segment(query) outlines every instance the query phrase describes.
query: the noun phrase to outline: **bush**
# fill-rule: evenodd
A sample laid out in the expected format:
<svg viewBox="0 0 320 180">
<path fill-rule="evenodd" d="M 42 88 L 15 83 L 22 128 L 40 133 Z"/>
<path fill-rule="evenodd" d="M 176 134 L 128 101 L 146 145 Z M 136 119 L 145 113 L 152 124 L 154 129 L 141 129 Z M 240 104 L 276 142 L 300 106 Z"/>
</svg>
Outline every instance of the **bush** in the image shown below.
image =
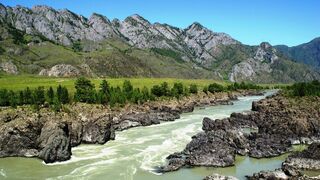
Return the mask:
<svg viewBox="0 0 320 180">
<path fill-rule="evenodd" d="M 222 85 L 215 83 L 213 83 L 208 86 L 208 91 L 212 93 L 219 92 L 220 92 L 224 91 L 224 87 Z"/>
<path fill-rule="evenodd" d="M 178 95 L 182 95 L 184 91 L 184 87 L 182 83 L 174 83 L 173 89 L 177 89 L 176 90 L 178 94 Z"/>
<path fill-rule="evenodd" d="M 208 92 L 208 86 L 204 86 L 203 88 L 203 92 L 207 94 Z"/>
<path fill-rule="evenodd" d="M 287 93 L 292 96 L 301 96 L 299 97 L 306 96 L 320 96 L 320 82 L 318 81 L 311 81 L 313 82 L 306 83 L 304 82 L 300 83 L 296 83 L 291 86 L 290 85 L 287 89 Z"/>
<path fill-rule="evenodd" d="M 162 88 L 158 85 L 154 85 L 151 89 L 151 93 L 156 96 L 159 97 L 161 97 L 163 95 L 162 90 Z"/>
<path fill-rule="evenodd" d="M 193 94 L 197 94 L 198 93 L 198 89 L 196 84 L 191 84 L 189 88 L 189 92 Z"/>
<path fill-rule="evenodd" d="M 76 41 L 72 44 L 72 48 L 74 52 L 79 52 L 83 50 L 81 49 L 83 49 L 79 40 L 77 41 Z"/>
</svg>

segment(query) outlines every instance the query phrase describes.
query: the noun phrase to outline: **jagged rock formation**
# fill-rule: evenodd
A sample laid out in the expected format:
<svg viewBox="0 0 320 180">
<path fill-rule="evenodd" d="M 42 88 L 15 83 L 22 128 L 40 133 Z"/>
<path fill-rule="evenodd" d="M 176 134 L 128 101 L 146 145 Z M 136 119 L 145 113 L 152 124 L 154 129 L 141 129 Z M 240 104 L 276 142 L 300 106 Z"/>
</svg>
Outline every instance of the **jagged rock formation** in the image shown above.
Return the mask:
<svg viewBox="0 0 320 180">
<path fill-rule="evenodd" d="M 3 26 L 0 30 L 0 57 L 7 60 L 14 54 L 18 62 L 13 62 L 17 67 L 19 71 L 35 74 L 39 74 L 42 69 L 49 69 L 60 64 L 71 64 L 79 66 L 84 63 L 94 72 L 90 74 L 115 77 L 124 76 L 173 77 L 188 78 L 210 78 L 234 81 L 278 82 L 306 81 L 320 78 L 318 73 L 306 66 L 292 62 L 287 57 L 280 55 L 269 43 L 263 43 L 258 46 L 245 46 L 227 34 L 214 32 L 196 22 L 184 29 L 171 26 L 167 24 L 153 23 L 136 14 L 128 17 L 122 21 L 117 19 L 111 20 L 104 16 L 94 13 L 88 19 L 65 9 L 57 10 L 47 6 L 36 6 L 30 9 L 22 6 L 6 7 L 0 4 L 0 22 Z M 48 47 L 47 41 L 51 41 L 64 46 L 71 47 L 78 42 L 77 50 L 82 50 L 87 53 L 81 54 L 52 45 L 59 52 L 55 53 L 42 50 Z M 44 75 L 65 76 L 65 72 L 57 73 L 51 73 L 47 70 L 40 73 Z M 8 44 L 8 39 L 12 39 L 16 45 Z M 81 76 L 89 73 L 80 72 Z M 162 72 L 165 68 L 169 72 Z M 2 44 L 1 39 L 5 40 Z"/>
</svg>

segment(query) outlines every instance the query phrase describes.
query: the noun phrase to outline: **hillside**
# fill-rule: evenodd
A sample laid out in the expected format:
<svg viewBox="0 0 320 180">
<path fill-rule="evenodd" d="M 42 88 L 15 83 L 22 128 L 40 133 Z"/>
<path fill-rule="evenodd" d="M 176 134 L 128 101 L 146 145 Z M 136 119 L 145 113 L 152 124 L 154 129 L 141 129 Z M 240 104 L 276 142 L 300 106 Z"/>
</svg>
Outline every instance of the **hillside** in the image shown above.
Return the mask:
<svg viewBox="0 0 320 180">
<path fill-rule="evenodd" d="M 15 74 L 37 74 L 45 76 L 55 76 L 64 77 L 84 75 L 94 77 L 161 77 L 184 78 L 203 78 L 236 81 L 250 81 L 267 83 L 280 82 L 306 81 L 320 78 L 319 74 L 305 65 L 293 62 L 286 56 L 280 53 L 268 43 L 262 43 L 258 46 L 247 46 L 236 40 L 227 34 L 214 32 L 196 22 L 184 29 L 178 28 L 167 24 L 151 23 L 139 15 L 132 15 L 121 21 L 117 19 L 111 20 L 104 16 L 94 13 L 88 18 L 76 14 L 68 10 L 58 10 L 45 6 L 36 6 L 31 9 L 19 6 L 13 7 L 6 7 L 0 4 L 0 36 L 0 70 L 6 73 Z"/>
<path fill-rule="evenodd" d="M 302 44 L 297 46 L 291 47 L 284 45 L 275 46 L 275 48 L 288 57 L 289 57 L 298 62 L 313 66 L 313 67 L 320 68 L 320 38 L 316 38 L 311 41 L 307 43 Z"/>
</svg>

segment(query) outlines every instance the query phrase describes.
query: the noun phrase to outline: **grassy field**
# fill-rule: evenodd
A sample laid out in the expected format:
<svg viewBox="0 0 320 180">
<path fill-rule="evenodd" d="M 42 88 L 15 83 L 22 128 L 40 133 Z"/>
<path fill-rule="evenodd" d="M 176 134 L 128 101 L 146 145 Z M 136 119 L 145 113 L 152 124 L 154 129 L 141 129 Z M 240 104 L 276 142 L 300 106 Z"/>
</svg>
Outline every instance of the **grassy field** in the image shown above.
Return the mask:
<svg viewBox="0 0 320 180">
<path fill-rule="evenodd" d="M 15 91 L 24 89 L 27 87 L 31 88 L 35 88 L 39 86 L 43 86 L 47 88 L 51 86 L 56 88 L 59 84 L 65 86 L 70 90 L 68 91 L 74 92 L 74 83 L 77 78 L 59 78 L 25 75 L 14 76 L 10 76 L 4 75 L 6 76 L 0 76 L 0 88 L 4 88 Z M 196 84 L 200 90 L 201 89 L 211 83 L 215 82 L 224 85 L 229 84 L 226 82 L 207 79 L 185 79 L 163 78 L 105 78 L 112 86 L 118 86 L 122 87 L 123 81 L 126 80 L 130 80 L 133 86 L 141 88 L 145 86 L 150 88 L 154 85 L 160 84 L 163 82 L 168 82 L 169 86 L 171 86 L 176 82 L 182 82 L 185 86 L 189 86 L 191 84 Z M 99 78 L 94 79 L 90 79 L 95 85 L 97 89 L 103 79 Z"/>
</svg>

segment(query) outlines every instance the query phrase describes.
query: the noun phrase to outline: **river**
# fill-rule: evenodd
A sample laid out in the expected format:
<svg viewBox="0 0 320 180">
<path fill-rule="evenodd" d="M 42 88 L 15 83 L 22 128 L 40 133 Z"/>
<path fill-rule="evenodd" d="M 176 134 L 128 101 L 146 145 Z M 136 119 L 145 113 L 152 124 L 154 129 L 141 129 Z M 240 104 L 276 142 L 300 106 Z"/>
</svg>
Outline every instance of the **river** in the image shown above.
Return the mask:
<svg viewBox="0 0 320 180">
<path fill-rule="evenodd" d="M 191 139 L 192 136 L 201 131 L 203 117 L 208 117 L 215 119 L 228 117 L 233 112 L 240 112 L 250 110 L 252 101 L 259 100 L 265 96 L 252 96 L 250 97 L 240 97 L 239 101 L 235 101 L 233 105 L 222 105 L 203 108 L 197 108 L 191 113 L 182 114 L 180 119 L 174 121 L 146 127 L 140 127 L 134 128 L 120 132 L 116 132 L 116 140 L 107 142 L 105 145 L 81 145 L 72 149 L 73 155 L 69 161 L 46 165 L 40 160 L 33 158 L 4 158 L 0 159 L 0 179 L 90 179 L 97 180 L 101 179 L 120 180 L 177 180 L 181 179 L 186 180 L 199 180 L 214 172 L 225 175 L 231 175 L 243 179 L 248 175 L 261 170 L 272 170 L 281 166 L 281 162 L 285 159 L 287 155 L 274 158 L 264 159 L 256 159 L 247 157 L 237 156 L 236 161 L 236 166 L 224 168 L 208 168 L 204 167 L 190 168 L 185 168 L 178 171 L 164 174 L 157 174 L 153 171 L 156 166 L 163 165 L 167 156 L 171 153 L 183 150 L 186 145 Z M 269 91 L 267 95 L 273 92 Z"/>
</svg>

